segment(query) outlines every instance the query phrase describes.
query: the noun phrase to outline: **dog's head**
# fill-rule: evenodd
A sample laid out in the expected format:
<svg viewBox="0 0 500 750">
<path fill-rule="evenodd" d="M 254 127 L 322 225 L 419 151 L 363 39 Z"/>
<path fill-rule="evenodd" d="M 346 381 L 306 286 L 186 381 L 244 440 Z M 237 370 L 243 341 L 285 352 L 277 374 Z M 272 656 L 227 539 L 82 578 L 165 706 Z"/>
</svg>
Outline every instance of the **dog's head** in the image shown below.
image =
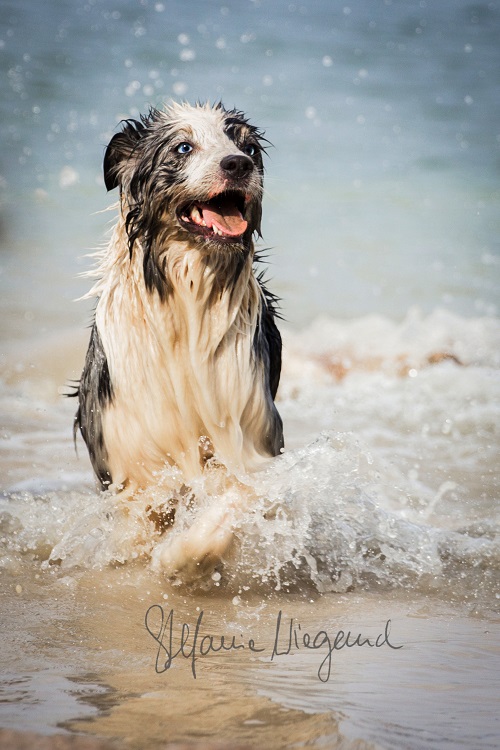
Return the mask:
<svg viewBox="0 0 500 750">
<path fill-rule="evenodd" d="M 126 120 L 121 131 L 112 138 L 105 153 L 104 164 L 105 185 L 109 191 L 119 186 L 122 195 L 131 252 L 135 241 L 139 238 L 146 252 L 151 252 L 154 245 L 161 246 L 167 238 L 194 241 L 207 252 L 229 246 L 250 247 L 253 232 L 260 233 L 261 205 L 263 186 L 263 134 L 236 110 L 226 111 L 223 106 L 172 104 L 162 111 L 153 109 L 139 121 Z"/>
</svg>

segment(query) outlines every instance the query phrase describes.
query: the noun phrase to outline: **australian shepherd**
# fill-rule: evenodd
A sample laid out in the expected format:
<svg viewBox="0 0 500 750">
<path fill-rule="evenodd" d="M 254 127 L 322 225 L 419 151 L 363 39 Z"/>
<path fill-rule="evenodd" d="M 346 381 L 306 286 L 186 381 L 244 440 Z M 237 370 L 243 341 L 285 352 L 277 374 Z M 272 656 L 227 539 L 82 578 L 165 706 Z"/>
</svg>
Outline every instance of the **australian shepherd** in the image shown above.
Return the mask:
<svg viewBox="0 0 500 750">
<path fill-rule="evenodd" d="M 208 461 L 219 461 L 236 478 L 261 467 L 264 460 L 279 454 L 283 446 L 282 422 L 274 403 L 281 370 L 281 339 L 276 324 L 276 300 L 255 271 L 254 235 L 260 235 L 263 188 L 263 135 L 241 112 L 209 105 L 173 104 L 162 110 L 153 109 L 139 120 L 126 120 L 107 146 L 104 158 L 104 179 L 107 190 L 119 189 L 119 215 L 111 239 L 99 262 L 98 280 L 89 294 L 98 298 L 87 355 L 79 387 L 75 429 L 80 429 L 101 488 L 122 491 L 128 498 L 152 485 L 167 464 L 179 468 L 186 486 L 203 473 Z M 163 553 L 164 568 L 171 572 L 221 556 L 230 539 L 226 513 L 211 512 L 191 535 L 185 535 Z"/>
</svg>

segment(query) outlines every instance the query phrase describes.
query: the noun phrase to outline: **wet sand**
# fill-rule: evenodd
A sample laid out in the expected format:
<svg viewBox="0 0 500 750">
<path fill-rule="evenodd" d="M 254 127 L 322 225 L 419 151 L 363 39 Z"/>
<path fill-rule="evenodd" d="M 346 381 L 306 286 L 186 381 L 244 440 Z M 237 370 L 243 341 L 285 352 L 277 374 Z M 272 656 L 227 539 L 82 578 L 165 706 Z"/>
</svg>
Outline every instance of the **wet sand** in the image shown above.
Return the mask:
<svg viewBox="0 0 500 750">
<path fill-rule="evenodd" d="M 0 729 L 0 747 L 4 750 L 120 750 L 124 747 L 123 743 L 95 739 L 78 735 L 63 735 L 47 736 L 39 735 L 29 732 L 20 732 Z M 197 750 L 246 750 L 246 747 L 230 744 L 196 743 Z M 163 750 L 187 750 L 193 748 L 193 744 L 166 743 Z"/>
<path fill-rule="evenodd" d="M 446 748 L 496 748 L 500 733 L 497 705 L 499 621 L 491 614 L 476 611 L 473 603 L 451 606 L 435 599 L 403 592 L 332 594 L 319 596 L 311 590 L 292 593 L 253 593 L 235 598 L 232 591 L 216 590 L 209 593 L 167 590 L 163 582 L 153 580 L 139 568 L 109 570 L 80 580 L 47 578 L 20 583 L 3 577 L 3 595 L 7 605 L 2 616 L 6 669 L 0 725 L 16 730 L 41 731 L 54 737 L 41 740 L 40 748 L 74 747 L 67 732 L 117 743 L 117 748 L 168 748 L 186 743 L 197 748 L 242 747 L 286 748 L 290 747 L 367 748 Z M 5 735 L 6 747 L 23 748 L 23 736 Z M 200 620 L 195 663 L 192 654 L 196 624 Z M 228 649 L 219 651 L 222 634 Z M 185 647 L 179 652 L 184 625 Z M 171 646 L 169 639 L 169 614 L 172 627 Z"/>
</svg>

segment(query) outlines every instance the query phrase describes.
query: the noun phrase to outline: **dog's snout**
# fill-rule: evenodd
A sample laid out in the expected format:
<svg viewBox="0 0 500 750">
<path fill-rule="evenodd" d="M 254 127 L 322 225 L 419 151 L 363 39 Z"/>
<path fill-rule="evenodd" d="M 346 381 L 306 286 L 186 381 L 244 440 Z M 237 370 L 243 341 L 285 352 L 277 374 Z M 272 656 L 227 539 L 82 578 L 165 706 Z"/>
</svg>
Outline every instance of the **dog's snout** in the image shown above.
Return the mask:
<svg viewBox="0 0 500 750">
<path fill-rule="evenodd" d="M 220 163 L 221 168 L 226 175 L 234 179 L 240 179 L 246 177 L 253 169 L 253 161 L 248 156 L 242 155 L 231 155 L 223 158 Z"/>
</svg>

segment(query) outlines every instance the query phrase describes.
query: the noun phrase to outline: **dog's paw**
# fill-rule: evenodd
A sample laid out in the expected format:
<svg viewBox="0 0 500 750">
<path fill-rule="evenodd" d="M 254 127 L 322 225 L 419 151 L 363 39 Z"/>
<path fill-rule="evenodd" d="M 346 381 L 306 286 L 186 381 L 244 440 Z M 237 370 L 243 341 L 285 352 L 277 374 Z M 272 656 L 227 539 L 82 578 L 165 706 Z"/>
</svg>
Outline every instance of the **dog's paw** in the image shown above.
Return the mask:
<svg viewBox="0 0 500 750">
<path fill-rule="evenodd" d="M 153 565 L 169 577 L 178 578 L 186 582 L 205 576 L 211 573 L 220 562 L 230 546 L 233 539 L 234 521 L 234 514 L 232 504 L 225 503 L 222 507 L 213 507 L 201 513 L 190 528 L 179 533 L 173 532 L 166 541 L 158 545 L 153 554 Z"/>
</svg>

